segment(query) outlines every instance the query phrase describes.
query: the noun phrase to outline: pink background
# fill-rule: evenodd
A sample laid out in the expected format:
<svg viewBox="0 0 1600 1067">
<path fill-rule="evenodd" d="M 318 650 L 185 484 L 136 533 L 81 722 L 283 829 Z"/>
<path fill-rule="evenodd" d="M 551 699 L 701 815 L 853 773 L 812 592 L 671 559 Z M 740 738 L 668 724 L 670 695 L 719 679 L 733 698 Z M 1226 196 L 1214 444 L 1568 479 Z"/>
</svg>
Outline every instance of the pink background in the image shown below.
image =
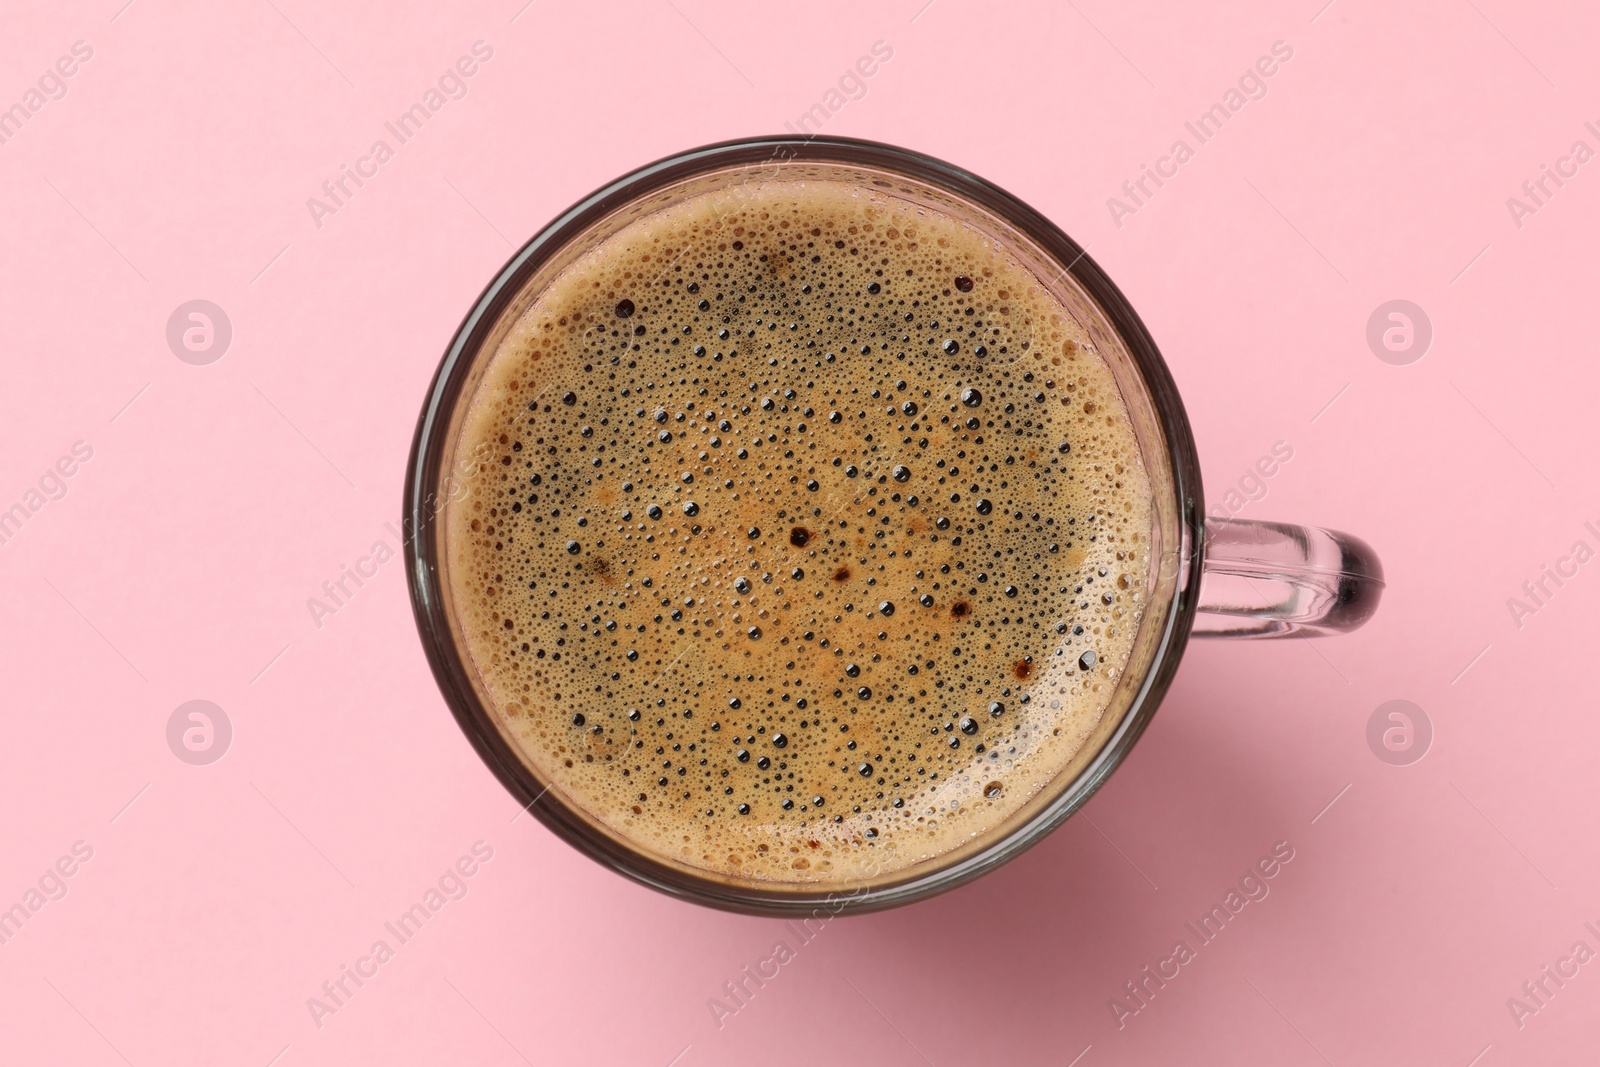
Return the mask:
<svg viewBox="0 0 1600 1067">
<path fill-rule="evenodd" d="M 1588 563 L 1519 627 L 1506 602 L 1600 523 L 1593 318 L 1600 164 L 1586 165 L 1518 228 L 1505 202 L 1600 120 L 1594 15 L 1581 5 L 1475 0 L 1208 5 L 837 2 L 757 7 L 723 0 L 420 4 L 93 0 L 12 9 L 0 40 L 0 106 L 10 106 L 80 39 L 94 55 L 0 150 L 0 308 L 8 338 L 0 417 L 0 509 L 18 502 L 81 439 L 94 453 L 0 550 L 4 743 L 0 750 L 0 909 L 19 901 L 78 840 L 94 853 L 0 950 L 0 1016 L 8 1061 L 86 1064 L 622 1064 L 977 1063 L 1566 1064 L 1595 1062 L 1600 964 L 1592 962 L 1519 1021 L 1506 1002 L 1600 926 L 1593 664 L 1600 563 Z M 1213 504 L 1281 440 L 1295 454 L 1238 513 L 1350 529 L 1379 549 L 1390 583 L 1380 614 L 1359 634 L 1324 642 L 1196 643 L 1143 743 L 1080 816 L 1017 862 L 965 889 L 897 912 L 834 921 L 804 946 L 783 924 L 681 905 L 607 873 L 523 815 L 472 753 L 438 696 L 416 639 L 400 563 L 390 561 L 318 629 L 305 602 L 389 534 L 424 387 L 462 314 L 514 247 L 598 184 L 659 156 L 717 139 L 781 131 L 882 39 L 894 54 L 823 131 L 893 141 L 969 167 L 1033 203 L 1091 250 L 1144 316 L 1186 396 Z M 480 39 L 494 50 L 466 87 L 319 229 L 305 205 L 453 64 Z M 1158 157 L 1278 39 L 1294 58 L 1138 212 L 1115 226 L 1105 201 Z M 480 839 L 494 849 L 469 886 L 319 1027 L 306 1004 Z M 1296 858 L 1121 1030 L 1107 1002 L 1161 957 L 1276 841 Z M 1395 297 L 1417 302 L 1433 322 L 1432 349 L 1410 366 L 1380 362 L 1364 339 L 1368 315 Z M 1433 723 L 1432 751 L 1408 767 L 1381 762 L 1365 740 L 1368 716 L 1391 699 L 1414 701 Z M 167 719 L 189 699 L 215 701 L 234 727 L 224 759 L 193 767 L 168 750 Z M 167 347 L 168 315 L 198 297 L 225 309 L 234 340 L 219 362 L 190 366 Z M 798 955 L 719 1028 L 707 1002 L 782 939 Z"/>
</svg>

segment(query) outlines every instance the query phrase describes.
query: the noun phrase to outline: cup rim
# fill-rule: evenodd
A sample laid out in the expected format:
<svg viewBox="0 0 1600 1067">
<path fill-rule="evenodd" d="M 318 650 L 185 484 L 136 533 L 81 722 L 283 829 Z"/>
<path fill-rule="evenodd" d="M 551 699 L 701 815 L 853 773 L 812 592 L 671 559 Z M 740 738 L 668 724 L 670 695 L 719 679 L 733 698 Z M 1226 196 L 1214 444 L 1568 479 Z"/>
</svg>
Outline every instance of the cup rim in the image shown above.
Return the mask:
<svg viewBox="0 0 1600 1067">
<path fill-rule="evenodd" d="M 1127 755 L 1151 719 L 1173 678 L 1193 625 L 1201 574 L 1203 499 L 1197 452 L 1177 387 L 1152 337 L 1120 290 L 1078 244 L 1038 211 L 986 179 L 925 154 L 879 142 L 841 137 L 764 136 L 719 142 L 664 157 L 609 182 L 563 212 L 526 242 L 484 287 L 454 334 L 428 388 L 409 454 L 402 507 L 407 583 L 420 639 L 437 684 L 460 728 L 484 763 L 522 806 L 565 842 L 620 874 L 676 898 L 729 911 L 774 916 L 873 911 L 909 903 L 964 884 L 1009 861 L 1042 839 L 1086 802 Z M 1117 333 L 1146 389 L 1168 454 L 1180 529 L 1173 597 L 1148 668 L 1122 719 L 1076 776 L 1029 818 L 964 859 L 879 886 L 862 888 L 774 885 L 772 890 L 723 883 L 708 874 L 699 877 L 596 832 L 558 797 L 542 803 L 547 787 L 507 742 L 473 686 L 474 669 L 451 636 L 438 563 L 442 507 L 433 491 L 450 447 L 449 424 L 486 336 L 535 272 L 587 228 L 631 201 L 705 172 L 778 160 L 886 169 L 940 189 L 1004 220 L 1044 250 L 1096 301 Z"/>
</svg>

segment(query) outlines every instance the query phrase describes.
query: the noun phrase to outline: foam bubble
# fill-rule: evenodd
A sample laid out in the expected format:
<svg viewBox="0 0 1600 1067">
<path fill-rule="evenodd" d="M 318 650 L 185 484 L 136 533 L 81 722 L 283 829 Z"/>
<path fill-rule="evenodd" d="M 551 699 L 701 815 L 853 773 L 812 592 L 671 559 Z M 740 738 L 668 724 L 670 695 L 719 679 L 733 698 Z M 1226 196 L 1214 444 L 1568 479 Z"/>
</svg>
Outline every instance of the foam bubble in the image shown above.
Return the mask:
<svg viewBox="0 0 1600 1067">
<path fill-rule="evenodd" d="M 1144 604 L 1152 493 L 1113 377 L 1080 327 L 1016 260 L 966 225 L 907 203 L 826 181 L 777 181 L 703 196 L 628 225 L 539 293 L 494 355 L 465 420 L 458 455 L 486 454 L 446 517 L 449 573 L 469 654 L 525 759 L 571 802 L 658 856 L 734 880 L 827 883 L 890 872 L 949 850 L 1002 823 L 1068 763 L 1097 723 L 1124 667 Z"/>
</svg>

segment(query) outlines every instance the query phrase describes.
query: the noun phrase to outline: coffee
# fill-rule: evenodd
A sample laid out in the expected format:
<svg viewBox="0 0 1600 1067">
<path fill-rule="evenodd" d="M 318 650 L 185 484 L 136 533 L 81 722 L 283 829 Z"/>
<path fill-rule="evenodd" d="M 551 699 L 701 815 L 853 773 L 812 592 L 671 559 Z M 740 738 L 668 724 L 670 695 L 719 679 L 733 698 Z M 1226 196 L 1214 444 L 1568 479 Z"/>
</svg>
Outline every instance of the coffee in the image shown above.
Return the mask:
<svg viewBox="0 0 1600 1067">
<path fill-rule="evenodd" d="M 464 415 L 456 448 L 469 473 L 444 518 L 449 584 L 465 650 L 506 736 L 531 768 L 568 802 L 657 859 L 734 882 L 830 884 L 889 875 L 994 831 L 1073 760 L 1109 704 L 1145 607 L 1153 500 L 1132 426 L 1112 374 L 1082 327 L 1012 253 L 966 223 L 878 191 L 825 180 L 763 180 L 707 192 L 633 221 L 582 256 L 536 294 L 493 354 Z"/>
</svg>

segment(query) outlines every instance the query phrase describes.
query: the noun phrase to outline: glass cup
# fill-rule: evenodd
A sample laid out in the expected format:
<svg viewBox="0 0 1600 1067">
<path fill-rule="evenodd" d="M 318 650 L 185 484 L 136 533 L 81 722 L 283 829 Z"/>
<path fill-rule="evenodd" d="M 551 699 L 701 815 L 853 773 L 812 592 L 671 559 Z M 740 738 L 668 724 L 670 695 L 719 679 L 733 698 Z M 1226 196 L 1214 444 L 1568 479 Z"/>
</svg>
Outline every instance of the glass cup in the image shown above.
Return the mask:
<svg viewBox="0 0 1600 1067">
<path fill-rule="evenodd" d="M 1149 722 L 1172 679 L 1190 635 L 1254 637 L 1335 633 L 1359 627 L 1377 607 L 1383 584 L 1380 564 L 1369 547 L 1354 537 L 1320 528 L 1205 517 L 1196 449 L 1178 392 L 1153 340 L 1120 291 L 1076 243 L 1030 206 L 971 173 L 906 149 L 849 139 L 768 137 L 722 143 L 672 156 L 617 179 L 571 207 L 519 250 L 484 290 L 459 327 L 431 384 L 417 427 L 405 484 L 404 511 L 408 583 L 423 645 L 443 695 L 476 751 L 519 803 L 570 844 L 626 876 L 682 899 L 741 912 L 782 915 L 874 910 L 918 900 L 971 880 L 1021 853 L 1080 808 L 1126 756 Z M 467 652 L 453 605 L 443 513 L 460 497 L 472 459 L 454 454 L 464 412 L 499 341 L 546 284 L 587 250 L 635 219 L 714 188 L 737 189 L 794 176 L 851 182 L 968 223 L 1017 256 L 1085 328 L 1121 390 L 1154 493 L 1146 605 L 1128 662 L 1095 731 L 1056 779 L 999 826 L 963 846 L 915 865 L 829 884 L 762 883 L 719 876 L 649 852 L 583 811 L 530 767 L 504 732 Z"/>
</svg>

